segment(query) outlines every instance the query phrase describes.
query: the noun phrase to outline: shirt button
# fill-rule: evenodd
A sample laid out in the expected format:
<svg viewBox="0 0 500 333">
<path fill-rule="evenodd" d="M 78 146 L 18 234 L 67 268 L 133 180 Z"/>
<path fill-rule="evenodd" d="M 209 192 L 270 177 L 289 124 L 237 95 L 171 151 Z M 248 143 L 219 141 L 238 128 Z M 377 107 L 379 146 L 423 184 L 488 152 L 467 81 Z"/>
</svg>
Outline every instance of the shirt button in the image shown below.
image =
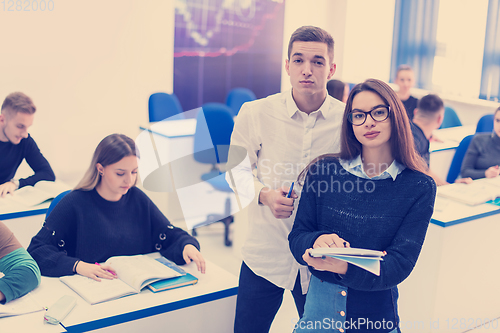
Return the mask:
<svg viewBox="0 0 500 333">
<path fill-rule="evenodd" d="M 345 316 L 345 312 L 344 311 L 340 311 L 340 315 L 343 316 Z"/>
<path fill-rule="evenodd" d="M 342 291 L 341 294 L 342 296 L 346 296 L 347 295 L 346 291 Z"/>
</svg>

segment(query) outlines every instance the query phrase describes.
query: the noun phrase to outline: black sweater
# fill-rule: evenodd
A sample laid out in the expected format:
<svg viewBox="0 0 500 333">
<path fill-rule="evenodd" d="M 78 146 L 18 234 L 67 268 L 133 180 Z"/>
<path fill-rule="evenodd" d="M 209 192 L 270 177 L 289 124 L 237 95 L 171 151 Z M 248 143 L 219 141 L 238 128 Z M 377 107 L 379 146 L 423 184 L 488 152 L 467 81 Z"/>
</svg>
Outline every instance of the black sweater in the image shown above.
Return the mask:
<svg viewBox="0 0 500 333">
<path fill-rule="evenodd" d="M 494 133 L 491 134 L 483 133 L 474 136 L 464 157 L 461 168 L 461 177 L 471 177 L 472 179 L 485 178 L 485 172 L 488 168 L 496 165 L 500 165 L 500 138 Z"/>
<path fill-rule="evenodd" d="M 4 142 L 0 141 L 0 184 L 10 181 L 14 177 L 19 166 L 22 162 L 24 158 L 35 173 L 32 176 L 19 180 L 19 188 L 29 185 L 33 186 L 39 181 L 44 180 L 51 181 L 55 181 L 55 175 L 48 162 L 41 153 L 37 145 L 31 136 L 29 134 L 28 137 L 22 140 L 19 144 L 15 145 L 10 142 Z"/>
<path fill-rule="evenodd" d="M 133 187 L 117 202 L 108 201 L 101 197 L 95 189 L 90 191 L 75 190 L 66 195 L 55 207 L 52 211 L 38 234 L 32 238 L 28 251 L 37 262 L 43 276 L 60 276 L 73 274 L 73 266 L 78 259 L 88 263 L 103 262 L 113 256 L 145 254 L 156 251 L 180 265 L 185 264 L 182 254 L 185 245 L 191 244 L 199 249 L 199 244 L 196 239 L 180 228 L 174 227 L 147 196 L 139 188 Z"/>
<path fill-rule="evenodd" d="M 407 278 L 415 265 L 421 249 L 432 213 L 436 192 L 436 186 L 432 178 L 406 168 L 395 179 L 371 180 L 358 177 L 347 172 L 335 158 L 327 158 L 310 169 L 305 181 L 292 231 L 288 237 L 291 251 L 296 260 L 303 265 L 307 265 L 302 256 L 307 248 L 312 248 L 315 241 L 320 235 L 334 233 L 349 242 L 352 247 L 371 249 L 388 252 L 381 262 L 379 277 L 349 263 L 347 272 L 342 278 L 337 274 L 326 271 L 319 271 L 309 267 L 311 273 L 321 280 L 348 287 L 347 308 L 347 320 L 365 318 L 373 320 L 397 321 L 397 285 Z"/>
</svg>

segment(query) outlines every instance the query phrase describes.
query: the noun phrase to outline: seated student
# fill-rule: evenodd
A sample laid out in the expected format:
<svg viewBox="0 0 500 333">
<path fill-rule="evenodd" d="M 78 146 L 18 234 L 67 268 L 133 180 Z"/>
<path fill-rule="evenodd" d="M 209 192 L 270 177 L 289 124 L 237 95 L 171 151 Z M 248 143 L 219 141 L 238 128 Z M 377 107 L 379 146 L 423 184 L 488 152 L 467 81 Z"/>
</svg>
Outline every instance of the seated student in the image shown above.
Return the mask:
<svg viewBox="0 0 500 333">
<path fill-rule="evenodd" d="M 313 160 L 299 176 L 299 182 L 304 183 L 294 224 L 288 238 L 291 252 L 299 263 L 308 265 L 312 275 L 306 300 L 304 315 L 297 324 L 295 332 L 319 332 L 316 322 L 334 324 L 331 331 L 398 332 L 397 285 L 406 279 L 414 267 L 422 247 L 433 209 L 436 192 L 436 186 L 432 178 L 426 175 L 425 164 L 415 151 L 409 123 L 403 107 L 393 90 L 382 81 L 370 79 L 353 87 L 347 101 L 342 124 L 340 153 L 323 155 Z M 309 249 L 319 247 L 352 247 L 386 251 L 377 276 L 358 267 L 333 258 L 310 258 Z"/>
<path fill-rule="evenodd" d="M 133 139 L 121 134 L 112 134 L 103 139 L 96 148 L 89 169 L 74 190 L 62 198 L 52 211 L 38 234 L 32 238 L 28 251 L 37 262 L 43 275 L 57 277 L 76 273 L 100 281 L 99 278 L 113 278 L 112 273 L 108 272 L 109 267 L 96 265 L 93 263 L 106 261 L 110 257 L 115 256 L 143 254 L 158 251 L 164 256 L 180 265 L 194 261 L 201 272 L 205 272 L 205 262 L 198 250 L 199 246 L 197 240 L 181 229 L 174 227 L 147 196 L 135 186 L 137 178 L 138 164 L 138 154 Z"/>
<path fill-rule="evenodd" d="M 410 95 L 410 91 L 414 84 L 414 73 L 410 65 L 400 65 L 397 70 L 395 82 L 399 87 L 397 94 L 404 106 L 406 110 L 408 116 L 411 121 L 414 115 L 414 110 L 417 106 L 418 99 Z"/>
<path fill-rule="evenodd" d="M 42 180 L 55 181 L 55 176 L 48 162 L 43 156 L 34 140 L 28 133 L 27 129 L 32 125 L 36 108 L 30 98 L 21 92 L 16 92 L 8 95 L 1 106 L 0 125 L 0 157 L 0 197 L 13 192 L 17 189 L 29 185 L 33 185 Z M 19 166 L 24 158 L 34 171 L 34 175 L 23 179 L 13 179 Z"/>
<path fill-rule="evenodd" d="M 38 286 L 40 282 L 40 271 L 35 261 L 20 244 L 11 231 L 0 221 L 0 270 L 4 275 L 0 280 L 0 304 L 4 304 L 12 300 L 24 295 Z"/>
<path fill-rule="evenodd" d="M 494 118 L 494 129 L 492 133 L 479 133 L 474 136 L 463 159 L 461 170 L 461 177 L 469 177 L 473 179 L 484 178 L 492 178 L 497 177 L 500 173 L 499 167 L 500 163 L 500 107 L 495 111 Z"/>
<path fill-rule="evenodd" d="M 414 111 L 414 116 L 412 121 L 410 122 L 415 144 L 415 148 L 419 154 L 426 162 L 429 168 L 430 163 L 430 155 L 429 150 L 430 144 L 430 140 L 432 136 L 432 132 L 440 127 L 444 117 L 444 104 L 441 98 L 438 95 L 428 94 L 418 101 L 418 106 Z M 429 170 L 428 174 L 433 178 L 438 186 L 448 184 L 447 182 L 439 178 L 436 174 Z"/>
</svg>

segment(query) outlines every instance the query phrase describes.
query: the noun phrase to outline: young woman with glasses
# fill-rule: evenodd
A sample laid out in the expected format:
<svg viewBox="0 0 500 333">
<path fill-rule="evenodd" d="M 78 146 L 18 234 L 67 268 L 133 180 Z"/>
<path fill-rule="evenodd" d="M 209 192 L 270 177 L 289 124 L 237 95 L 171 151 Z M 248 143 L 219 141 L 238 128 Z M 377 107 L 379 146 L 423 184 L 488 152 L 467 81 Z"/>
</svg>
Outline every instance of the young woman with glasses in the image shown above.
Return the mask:
<svg viewBox="0 0 500 333">
<path fill-rule="evenodd" d="M 407 278 L 414 266 L 419 255 L 433 210 L 436 191 L 436 186 L 432 178 L 425 174 L 425 163 L 416 153 L 409 122 L 405 109 L 394 91 L 380 80 L 370 79 L 353 88 L 348 98 L 342 124 L 340 153 L 323 155 L 312 161 L 298 177 L 303 186 L 295 222 L 289 238 L 291 252 L 299 263 L 309 266 L 312 276 L 306 300 L 304 315 L 296 325 L 296 332 L 334 331 L 339 332 L 399 332 L 397 304 L 398 294 L 397 285 Z M 313 258 L 309 256 L 309 249 L 321 247 L 353 247 L 385 251 L 378 276 L 343 261 L 331 258 Z"/>
</svg>

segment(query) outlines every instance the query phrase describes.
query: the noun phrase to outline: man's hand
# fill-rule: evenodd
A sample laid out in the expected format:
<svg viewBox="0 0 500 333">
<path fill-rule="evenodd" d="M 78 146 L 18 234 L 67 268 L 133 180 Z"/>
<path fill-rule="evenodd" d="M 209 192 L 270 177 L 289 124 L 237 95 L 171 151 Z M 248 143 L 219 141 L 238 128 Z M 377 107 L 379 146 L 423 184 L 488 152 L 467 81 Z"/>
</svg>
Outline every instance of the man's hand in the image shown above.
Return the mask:
<svg viewBox="0 0 500 333">
<path fill-rule="evenodd" d="M 259 197 L 259 201 L 263 204 L 269 207 L 275 218 L 280 219 L 284 219 L 289 217 L 292 215 L 294 207 L 294 200 L 298 197 L 294 190 L 293 190 L 290 198 L 285 198 L 289 191 L 289 187 L 284 186 L 276 190 L 272 190 L 268 188 L 263 188 L 260 193 Z"/>
<path fill-rule="evenodd" d="M 488 178 L 493 178 L 497 177 L 500 173 L 500 170 L 498 165 L 488 168 L 485 172 L 485 177 Z"/>
<path fill-rule="evenodd" d="M 4 197 L 8 194 L 14 194 L 12 193 L 16 190 L 16 186 L 13 182 L 9 181 L 10 182 L 5 182 L 5 183 L 0 185 L 0 197 Z"/>
</svg>

